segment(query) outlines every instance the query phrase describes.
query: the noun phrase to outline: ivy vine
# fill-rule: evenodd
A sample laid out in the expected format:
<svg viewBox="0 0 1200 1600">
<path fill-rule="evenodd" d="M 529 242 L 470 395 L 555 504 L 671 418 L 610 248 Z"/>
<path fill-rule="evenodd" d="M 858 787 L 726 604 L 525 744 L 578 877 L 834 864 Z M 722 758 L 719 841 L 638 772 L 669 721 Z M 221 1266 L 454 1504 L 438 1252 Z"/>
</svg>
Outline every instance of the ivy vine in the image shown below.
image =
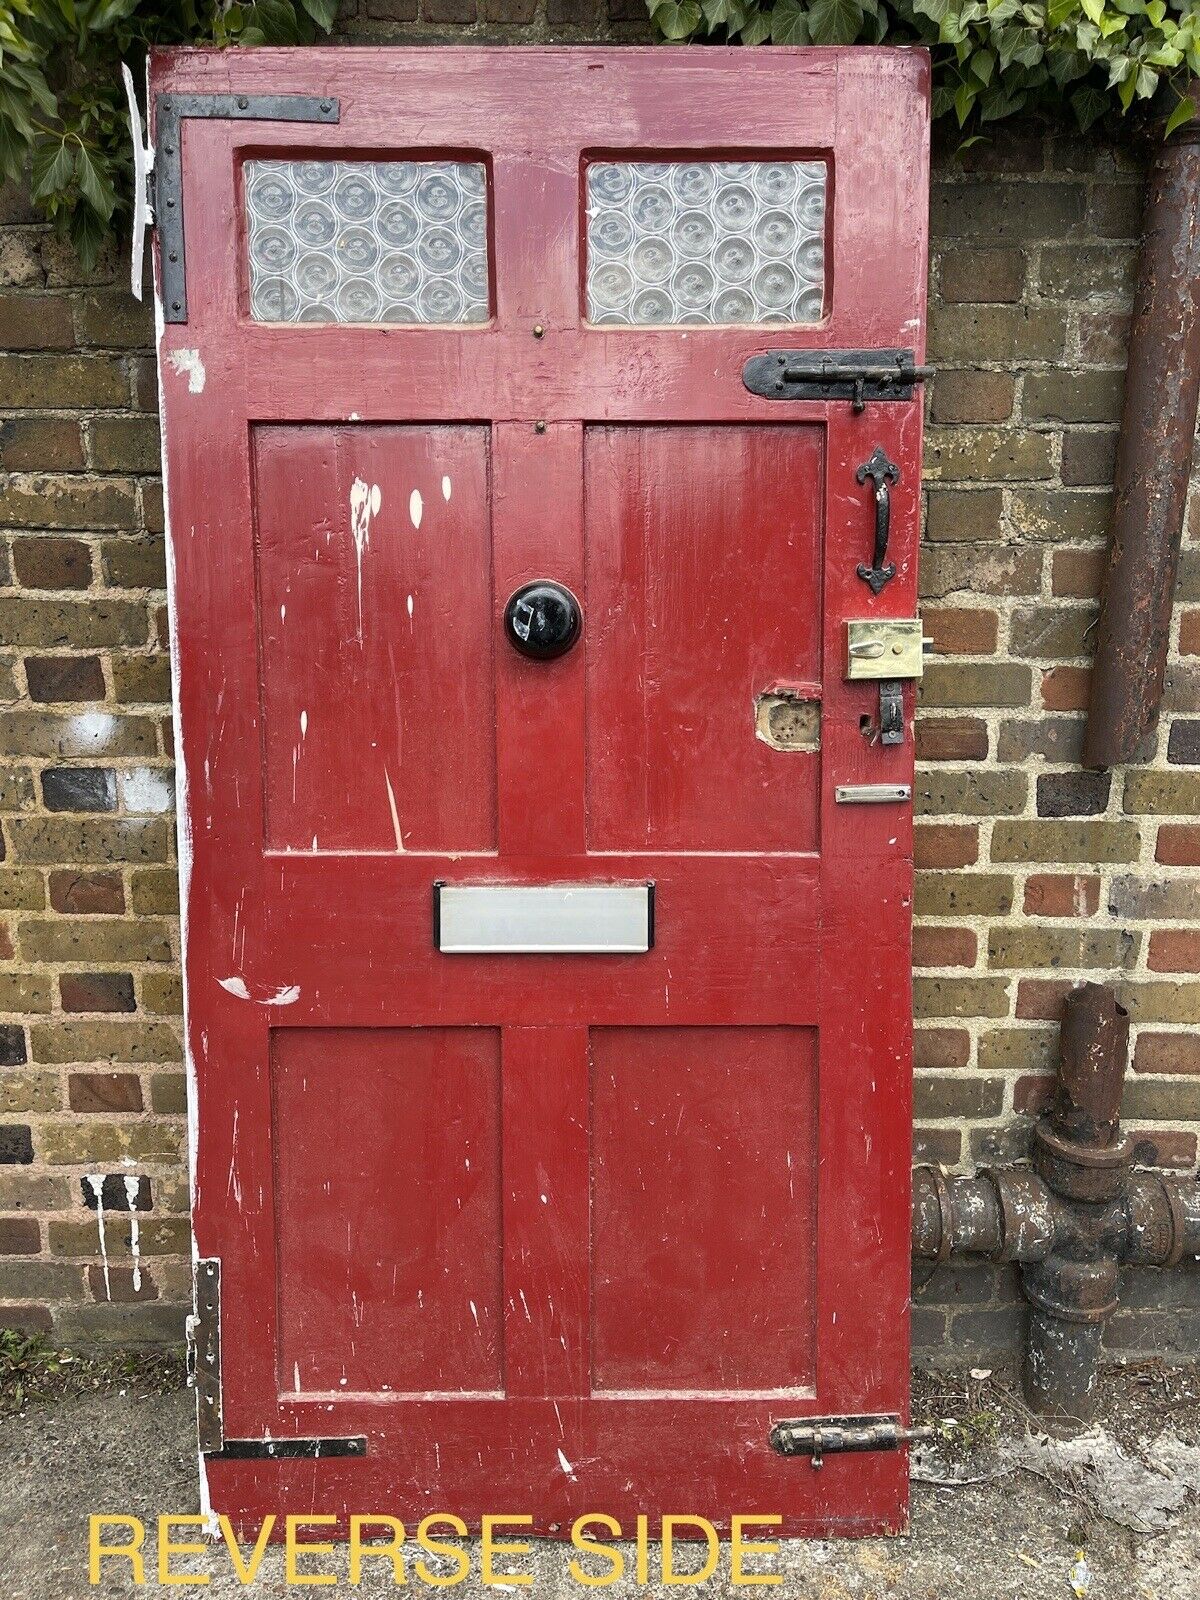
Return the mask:
<svg viewBox="0 0 1200 1600">
<path fill-rule="evenodd" d="M 1162 98 L 1168 136 L 1195 114 L 1186 87 L 1200 72 L 1200 0 L 646 0 L 657 31 L 666 39 L 793 45 L 922 44 L 933 52 L 933 115 L 952 119 L 968 143 L 988 125 L 1025 110 L 1056 110 L 1067 105 L 1083 132 L 1102 118 L 1119 119 L 1138 103 Z"/>
<path fill-rule="evenodd" d="M 90 267 L 130 202 L 131 145 L 120 72 L 123 60 L 139 66 L 151 44 L 280 45 L 309 43 L 332 28 L 340 0 L 162 0 L 0 0 L 0 181 L 16 181 L 28 171 L 34 204 L 69 236 L 84 264 Z"/>
</svg>

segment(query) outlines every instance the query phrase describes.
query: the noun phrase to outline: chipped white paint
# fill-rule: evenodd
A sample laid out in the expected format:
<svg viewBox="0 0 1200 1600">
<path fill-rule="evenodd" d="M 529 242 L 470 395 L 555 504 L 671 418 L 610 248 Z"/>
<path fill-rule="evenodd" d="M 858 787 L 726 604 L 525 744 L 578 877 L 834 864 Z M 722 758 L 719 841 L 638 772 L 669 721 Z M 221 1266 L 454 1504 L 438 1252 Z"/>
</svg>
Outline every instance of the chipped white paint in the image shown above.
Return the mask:
<svg viewBox="0 0 1200 1600">
<path fill-rule="evenodd" d="M 411 624 L 414 613 L 414 596 L 410 593 L 407 597 L 407 613 Z"/>
<path fill-rule="evenodd" d="M 300 714 L 300 723 L 301 737 L 303 740 L 306 736 L 308 723 L 308 715 L 306 710 L 302 710 Z"/>
<path fill-rule="evenodd" d="M 452 485 L 450 477 L 444 474 L 441 480 L 441 490 L 444 501 L 449 502 L 451 498 L 452 490 Z"/>
<path fill-rule="evenodd" d="M 281 603 L 280 608 L 280 619 L 282 624 L 286 619 L 286 603 Z"/>
<path fill-rule="evenodd" d="M 419 529 L 422 521 L 424 505 L 422 496 L 419 489 L 414 488 L 410 494 L 409 505 L 409 516 L 415 529 Z"/>
<path fill-rule="evenodd" d="M 126 1174 L 123 1179 L 130 1216 L 130 1248 L 133 1265 L 132 1280 L 135 1293 L 139 1293 L 141 1288 L 139 1220 L 136 1211 L 136 1203 L 139 1185 L 136 1177 Z"/>
<path fill-rule="evenodd" d="M 162 815 L 170 812 L 175 802 L 174 784 L 169 775 L 161 769 L 151 768 L 134 768 L 121 773 L 121 785 L 125 812 L 146 815 Z"/>
<path fill-rule="evenodd" d="M 378 485 L 370 485 L 356 476 L 351 487 L 349 498 L 351 522 L 351 531 L 355 547 L 357 568 L 358 642 L 362 645 L 362 585 L 364 552 L 369 546 L 371 517 L 378 514 L 381 503 L 381 492 Z"/>
<path fill-rule="evenodd" d="M 398 852 L 403 853 L 405 849 L 395 796 L 389 774 L 385 767 L 384 776 L 392 823 L 396 848 Z"/>
<path fill-rule="evenodd" d="M 101 1257 L 106 1299 L 111 1301 L 111 1290 L 109 1264 L 106 1241 L 105 1214 L 103 1199 L 103 1175 L 87 1174 L 85 1178 L 96 1199 L 99 1250 Z"/>
<path fill-rule="evenodd" d="M 239 975 L 217 979 L 220 986 L 236 998 L 248 1001 L 255 1000 L 261 1004 L 272 1006 L 284 1006 L 296 1003 L 300 998 L 301 990 L 298 985 L 282 986 L 269 993 L 256 996 L 252 995 L 243 978 Z"/>
<path fill-rule="evenodd" d="M 575 1472 L 573 1466 L 560 1447 L 557 1451 L 558 1461 L 561 1469 L 566 1476 L 573 1480 L 575 1479 Z"/>
<path fill-rule="evenodd" d="M 185 348 L 167 352 L 167 360 L 176 374 L 182 377 L 186 375 L 188 382 L 188 392 L 197 395 L 203 393 L 206 381 L 206 371 L 198 349 Z"/>
<path fill-rule="evenodd" d="M 299 1394 L 301 1390 L 301 1385 L 300 1372 L 298 1362 L 294 1362 L 294 1392 Z"/>
</svg>

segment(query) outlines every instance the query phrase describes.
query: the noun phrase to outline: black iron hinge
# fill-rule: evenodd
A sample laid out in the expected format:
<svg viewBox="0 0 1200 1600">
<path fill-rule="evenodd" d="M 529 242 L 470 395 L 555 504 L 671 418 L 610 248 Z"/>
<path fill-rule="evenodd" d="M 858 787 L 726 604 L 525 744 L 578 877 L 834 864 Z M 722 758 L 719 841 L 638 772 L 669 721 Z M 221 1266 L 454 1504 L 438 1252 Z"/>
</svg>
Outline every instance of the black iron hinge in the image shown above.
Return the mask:
<svg viewBox="0 0 1200 1600">
<path fill-rule="evenodd" d="M 811 1417 L 776 1423 L 769 1434 L 770 1446 L 785 1456 L 808 1456 L 813 1469 L 821 1468 L 824 1455 L 845 1452 L 867 1452 L 897 1449 L 904 1445 L 933 1437 L 932 1427 L 905 1427 L 896 1414 L 865 1414 L 859 1415 Z"/>
<path fill-rule="evenodd" d="M 366 1436 L 345 1437 L 287 1437 L 276 1439 L 227 1439 L 219 1450 L 210 1453 L 212 1458 L 223 1460 L 314 1460 L 332 1458 L 363 1458 L 367 1452 Z"/>
<path fill-rule="evenodd" d="M 916 365 L 912 349 L 838 350 L 775 350 L 749 358 L 743 369 L 743 383 L 750 392 L 768 399 L 791 400 L 849 400 L 857 413 L 870 401 L 907 401 L 913 397 L 914 386 L 932 376 L 932 367 Z"/>
<path fill-rule="evenodd" d="M 219 1258 L 204 1258 L 193 1264 L 193 1311 L 187 1320 L 188 1383 L 196 1390 L 199 1444 L 202 1452 L 208 1453 L 220 1450 L 223 1443 L 220 1330 L 220 1302 L 221 1264 Z"/>
<path fill-rule="evenodd" d="M 181 122 L 186 118 L 207 118 L 336 124 L 341 116 L 338 98 L 291 95 L 246 95 L 187 93 L 160 93 L 155 100 L 154 211 L 160 237 L 162 297 L 166 323 L 183 323 L 188 321 L 182 179 Z"/>
</svg>

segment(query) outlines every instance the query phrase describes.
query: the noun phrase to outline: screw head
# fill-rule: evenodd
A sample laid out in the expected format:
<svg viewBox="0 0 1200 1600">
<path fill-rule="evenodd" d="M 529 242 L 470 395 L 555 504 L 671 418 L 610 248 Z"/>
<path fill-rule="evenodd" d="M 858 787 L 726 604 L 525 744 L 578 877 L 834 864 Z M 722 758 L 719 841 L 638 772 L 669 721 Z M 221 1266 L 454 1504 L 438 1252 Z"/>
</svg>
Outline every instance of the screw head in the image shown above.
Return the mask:
<svg viewBox="0 0 1200 1600">
<path fill-rule="evenodd" d="M 536 323 L 533 327 L 533 336 L 538 339 L 541 339 L 544 335 L 545 330 L 543 325 L 540 323 Z"/>
<path fill-rule="evenodd" d="M 245 96 L 237 96 L 237 105 L 239 109 L 246 109 L 248 105 L 248 98 Z"/>
<path fill-rule="evenodd" d="M 331 108 L 331 103 L 328 101 L 321 101 L 319 108 L 322 114 L 326 114 L 330 112 Z"/>
<path fill-rule="evenodd" d="M 538 434 L 545 434 L 546 430 L 546 424 L 544 420 L 538 420 L 535 424 L 535 432 Z"/>
<path fill-rule="evenodd" d="M 182 309 L 182 305 L 180 301 L 176 300 L 172 302 L 172 311 L 178 312 Z"/>
</svg>

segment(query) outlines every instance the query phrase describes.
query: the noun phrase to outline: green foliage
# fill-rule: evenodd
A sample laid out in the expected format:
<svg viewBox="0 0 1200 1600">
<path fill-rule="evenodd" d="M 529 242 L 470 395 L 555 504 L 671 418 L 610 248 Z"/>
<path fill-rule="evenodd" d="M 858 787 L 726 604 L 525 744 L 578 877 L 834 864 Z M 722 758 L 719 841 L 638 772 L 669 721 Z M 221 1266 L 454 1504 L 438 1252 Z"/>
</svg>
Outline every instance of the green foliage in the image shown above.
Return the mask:
<svg viewBox="0 0 1200 1600">
<path fill-rule="evenodd" d="M 952 118 L 968 143 L 990 124 L 1026 109 L 1053 110 L 1067 105 L 1084 132 L 1101 118 L 1118 119 L 1138 104 L 1160 96 L 1169 134 L 1194 114 L 1186 86 L 1200 71 L 1200 0 L 646 0 L 658 32 L 670 40 L 701 39 L 748 44 L 922 44 L 931 48 L 934 70 L 933 115 Z"/>
<path fill-rule="evenodd" d="M 137 74 L 150 44 L 208 43 L 218 45 L 307 44 L 332 27 L 340 0 L 161 0 L 0 0 L 0 181 L 14 181 L 29 167 L 34 201 L 70 238 L 88 266 L 129 205 L 132 151 L 119 65 L 126 60 Z"/>
</svg>

